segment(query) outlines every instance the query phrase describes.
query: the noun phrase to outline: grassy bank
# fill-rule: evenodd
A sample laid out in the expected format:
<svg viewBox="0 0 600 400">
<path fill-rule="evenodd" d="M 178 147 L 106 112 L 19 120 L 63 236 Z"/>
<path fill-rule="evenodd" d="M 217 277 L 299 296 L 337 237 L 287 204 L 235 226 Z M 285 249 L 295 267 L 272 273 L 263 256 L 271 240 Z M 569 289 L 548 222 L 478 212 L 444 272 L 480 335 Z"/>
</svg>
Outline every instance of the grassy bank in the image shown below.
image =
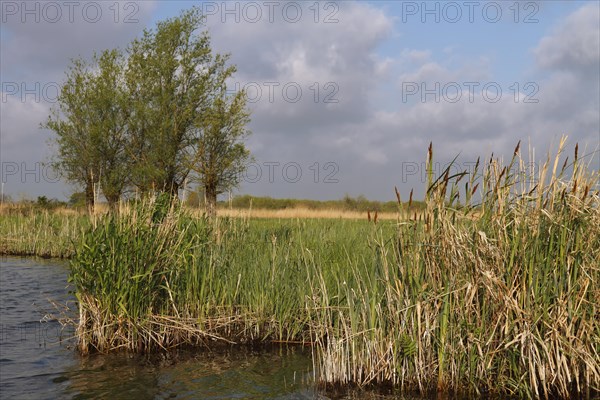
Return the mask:
<svg viewBox="0 0 600 400">
<path fill-rule="evenodd" d="M 79 348 L 82 352 L 119 350 L 149 351 L 187 344 L 213 347 L 216 343 L 283 342 L 312 344 L 317 380 L 325 384 L 392 385 L 400 391 L 484 393 L 521 398 L 574 398 L 598 396 L 600 383 L 600 182 L 597 171 L 591 171 L 576 155 L 568 161 L 561 150 L 532 176 L 515 150 L 515 157 L 506 165 L 493 159 L 467 174 L 434 176 L 430 170 L 425 210 L 415 218 L 371 223 L 364 220 L 328 219 L 276 219 L 220 218 L 212 222 L 177 206 L 150 202 L 98 218 L 84 234 L 76 236 L 71 276 L 80 305 Z"/>
<path fill-rule="evenodd" d="M 90 218 L 82 213 L 72 210 L 61 210 L 57 211 L 41 210 L 34 207 L 25 206 L 3 205 L 0 209 L 0 254 L 27 256 L 66 258 L 72 257 L 75 250 L 74 241 L 83 235 L 90 226 Z"/>
</svg>

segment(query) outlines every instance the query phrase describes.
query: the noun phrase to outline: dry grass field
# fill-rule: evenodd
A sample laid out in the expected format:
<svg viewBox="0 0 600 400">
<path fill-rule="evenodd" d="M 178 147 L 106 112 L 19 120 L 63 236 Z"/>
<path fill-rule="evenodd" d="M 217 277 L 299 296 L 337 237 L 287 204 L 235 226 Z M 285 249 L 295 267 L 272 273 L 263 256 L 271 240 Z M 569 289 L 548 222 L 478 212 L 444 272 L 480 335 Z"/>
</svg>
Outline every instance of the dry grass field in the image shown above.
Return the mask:
<svg viewBox="0 0 600 400">
<path fill-rule="evenodd" d="M 302 218 L 321 219 L 341 219 L 368 220 L 369 216 L 366 212 L 362 212 L 330 209 L 326 210 L 318 210 L 303 208 L 290 208 L 278 210 L 258 209 L 247 209 L 219 208 L 217 216 L 226 217 L 260 218 L 291 219 Z M 377 220 L 395 220 L 400 217 L 400 213 L 381 212 L 377 214 Z M 373 221 L 375 217 L 375 213 L 371 213 L 370 217 Z"/>
<path fill-rule="evenodd" d="M 312 209 L 301 207 L 278 209 L 238 208 L 220 207 L 217 212 L 219 217 L 245 218 L 290 219 L 306 218 L 315 219 L 337 219 L 364 220 L 368 222 L 369 218 L 373 221 L 377 214 L 377 220 L 387 220 L 408 219 L 407 213 L 393 212 L 369 212 L 371 213 L 338 209 Z M 6 215 L 14 213 L 23 213 L 36 211 L 32 205 L 0 203 L 0 215 Z M 85 215 L 84 210 L 65 207 L 59 207 L 52 210 L 51 213 L 61 215 Z M 104 203 L 100 203 L 95 206 L 94 214 L 99 215 L 105 214 L 109 211 L 108 206 Z M 203 208 L 189 208 L 194 214 L 201 215 L 203 212 Z M 127 205 L 121 205 L 121 210 L 127 208 Z"/>
</svg>

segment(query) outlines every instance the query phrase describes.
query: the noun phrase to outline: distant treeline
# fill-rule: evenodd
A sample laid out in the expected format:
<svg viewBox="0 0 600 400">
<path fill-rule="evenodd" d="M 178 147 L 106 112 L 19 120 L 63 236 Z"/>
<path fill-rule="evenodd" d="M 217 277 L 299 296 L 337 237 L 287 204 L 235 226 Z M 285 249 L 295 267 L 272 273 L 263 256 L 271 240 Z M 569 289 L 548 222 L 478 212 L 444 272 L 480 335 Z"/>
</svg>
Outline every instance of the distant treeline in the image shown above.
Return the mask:
<svg viewBox="0 0 600 400">
<path fill-rule="evenodd" d="M 367 199 L 363 194 L 356 197 L 345 195 L 342 199 L 334 200 L 324 200 L 298 199 L 262 197 L 247 195 L 234 196 L 231 201 L 224 200 L 217 202 L 220 208 L 232 207 L 238 209 L 256 209 L 277 210 L 299 208 L 314 210 L 335 210 L 365 212 L 369 211 L 388 212 L 398 212 L 398 203 L 394 201 L 385 202 Z M 37 200 L 23 199 L 15 202 L 6 195 L 5 201 L 6 205 L 36 209 L 53 210 L 59 208 L 85 209 L 85 192 L 74 192 L 66 202 L 44 196 L 38 196 Z M 192 192 L 186 197 L 185 204 L 191 207 L 204 207 L 205 205 L 202 199 L 196 192 Z M 420 201 L 412 201 L 410 209 L 417 211 L 425 208 L 425 203 Z"/>
</svg>

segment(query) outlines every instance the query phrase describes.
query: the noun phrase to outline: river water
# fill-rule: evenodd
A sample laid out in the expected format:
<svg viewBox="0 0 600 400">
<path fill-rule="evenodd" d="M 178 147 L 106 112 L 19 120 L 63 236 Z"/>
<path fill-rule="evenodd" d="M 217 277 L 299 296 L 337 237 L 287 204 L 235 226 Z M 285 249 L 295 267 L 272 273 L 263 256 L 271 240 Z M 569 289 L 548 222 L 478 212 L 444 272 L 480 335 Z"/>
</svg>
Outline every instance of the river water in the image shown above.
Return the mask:
<svg viewBox="0 0 600 400">
<path fill-rule="evenodd" d="M 149 356 L 135 356 L 123 354 L 80 356 L 74 348 L 73 328 L 63 329 L 60 323 L 48 315 L 57 315 L 57 308 L 52 302 L 76 311 L 76 304 L 67 284 L 68 268 L 66 262 L 4 257 L 0 261 L 0 399 L 245 399 L 325 399 L 329 397 L 317 392 L 312 382 L 312 364 L 310 352 L 298 347 L 255 350 L 240 348 L 212 353 L 206 350 L 180 351 Z M 353 393 L 342 398 L 364 398 L 365 394 Z M 374 395 L 370 398 L 382 398 Z"/>
</svg>

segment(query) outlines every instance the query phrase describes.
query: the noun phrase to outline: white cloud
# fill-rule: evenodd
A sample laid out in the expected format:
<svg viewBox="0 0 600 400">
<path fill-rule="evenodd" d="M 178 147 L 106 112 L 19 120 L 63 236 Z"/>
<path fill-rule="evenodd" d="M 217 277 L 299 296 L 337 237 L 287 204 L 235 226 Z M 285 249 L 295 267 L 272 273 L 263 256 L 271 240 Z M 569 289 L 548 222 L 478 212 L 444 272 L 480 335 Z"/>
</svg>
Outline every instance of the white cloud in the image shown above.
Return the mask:
<svg viewBox="0 0 600 400">
<path fill-rule="evenodd" d="M 257 23 L 221 23 L 219 19 L 207 19 L 215 49 L 232 53 L 232 59 L 239 69 L 236 79 L 241 85 L 251 82 L 275 82 L 273 103 L 268 101 L 268 87 L 262 86 L 263 96 L 260 101 L 252 105 L 254 126 L 257 133 L 267 131 L 293 136 L 304 135 L 314 129 L 326 129 L 342 121 L 354 120 L 358 122 L 368 114 L 368 97 L 378 75 L 386 72 L 386 61 L 379 59 L 376 55 L 378 44 L 391 33 L 392 22 L 378 9 L 367 4 L 355 2 L 339 2 L 339 11 L 335 16 L 337 23 L 314 23 L 312 18 L 304 18 L 297 23 L 290 23 L 280 20 L 271 23 L 264 19 Z M 301 88 L 303 98 L 295 103 L 285 100 L 283 89 L 287 83 Z M 307 16 L 311 14 L 307 4 L 304 10 Z M 295 92 L 291 86 L 289 92 L 293 98 Z"/>
<path fill-rule="evenodd" d="M 106 48 L 123 47 L 146 27 L 156 4 L 155 0 L 141 2 L 50 2 L 58 7 L 46 8 L 47 2 L 32 2 L 28 5 L 24 2 L 11 2 L 18 8 L 7 15 L 3 15 L 2 34 L 2 62 L 3 80 L 14 79 L 43 82 L 60 80 L 71 58 L 82 57 L 90 57 L 94 51 L 100 51 Z"/>
<path fill-rule="evenodd" d="M 371 112 L 367 119 L 329 131 L 319 142 L 321 146 L 330 148 L 337 154 L 345 154 L 348 161 L 345 165 L 358 175 L 360 167 L 368 166 L 375 177 L 381 169 L 377 164 L 389 171 L 395 171 L 397 179 L 405 162 L 418 163 L 423 160 L 429 142 L 433 141 L 437 161 L 447 162 L 460 153 L 463 161 L 474 161 L 478 156 L 501 155 L 510 156 L 517 141 L 530 142 L 541 154 L 562 135 L 569 135 L 571 144 L 578 141 L 592 150 L 600 143 L 600 108 L 598 46 L 572 46 L 566 31 L 576 30 L 574 37 L 587 38 L 592 42 L 598 33 L 597 17 L 591 18 L 596 5 L 586 5 L 572 14 L 554 33 L 541 39 L 535 52 L 538 68 L 534 75 L 547 77 L 534 82 L 538 87 L 520 87 L 515 101 L 513 89 L 502 85 L 503 95 L 500 101 L 493 103 L 481 96 L 481 87 L 476 88 L 474 102 L 468 100 L 468 89 L 464 88 L 462 99 L 455 104 L 442 98 L 437 104 L 430 96 L 424 104 L 419 98 L 409 104 L 403 104 L 395 110 Z M 430 89 L 435 82 L 462 82 L 476 78 L 481 82 L 491 78 L 488 61 L 483 57 L 478 60 L 464 60 L 463 66 L 451 68 L 433 60 L 433 55 L 427 50 L 410 49 L 403 52 L 395 62 L 404 68 L 396 80 L 400 84 L 404 82 L 425 82 Z M 384 185 L 394 184 L 394 178 L 380 180 L 379 190 L 384 191 Z M 525 98 L 538 99 L 538 103 L 524 103 Z M 581 74 L 583 68 L 587 73 Z"/>
<path fill-rule="evenodd" d="M 402 82 L 444 83 L 474 81 L 494 81 L 494 66 L 484 53 L 472 59 L 462 58 L 449 46 L 438 54 L 428 49 L 418 48 L 405 37 L 394 36 L 394 20 L 375 4 L 360 2 L 339 2 L 338 24 L 314 23 L 310 9 L 304 9 L 306 18 L 294 24 L 278 19 L 272 23 L 264 19 L 256 23 L 227 21 L 223 24 L 218 16 L 209 17 L 208 24 L 215 51 L 232 53 L 232 61 L 239 67 L 235 79 L 241 85 L 253 83 L 248 90 L 261 89 L 261 100 L 250 104 L 253 111 L 249 145 L 259 162 L 298 162 L 308 180 L 313 163 L 335 162 L 339 167 L 339 185 L 290 184 L 274 185 L 267 181 L 244 185 L 243 190 L 256 194 L 305 197 L 339 197 L 345 193 L 392 198 L 394 185 L 402 186 L 403 162 L 423 162 L 429 142 L 433 140 L 436 157 L 442 162 L 448 161 L 460 152 L 462 160 L 473 161 L 478 155 L 510 154 L 518 140 L 530 141 L 542 152 L 549 142 L 563 134 L 571 134 L 572 141 L 587 142 L 591 148 L 598 142 L 600 131 L 598 8 L 597 4 L 586 4 L 568 16 L 546 36 L 541 38 L 533 52 L 526 80 L 535 80 L 540 90 L 534 95 L 538 103 L 526 104 L 521 101 L 533 92 L 521 86 L 517 103 L 509 86 L 502 86 L 503 96 L 497 104 L 486 101 L 477 88 L 473 102 L 469 102 L 468 88 L 462 86 L 462 98 L 459 102 L 420 100 L 404 103 L 399 98 Z M 140 23 L 133 26 L 116 25 L 107 22 L 97 26 L 6 25 L 2 27 L 2 72 L 14 79 L 56 80 L 61 77 L 70 57 L 107 47 L 123 46 L 144 27 L 151 16 L 151 6 L 140 10 Z M 13 99 L 2 106 L 2 154 L 28 160 L 40 157 L 46 141 L 36 125 L 46 117 L 48 104 L 22 104 Z M 283 89 L 286 83 L 293 98 L 296 85 L 303 91 L 298 102 L 285 101 Z M 382 44 L 393 39 L 397 53 L 379 54 Z M 328 95 L 339 102 L 324 103 Z M 268 101 L 270 88 L 274 99 Z"/>
<path fill-rule="evenodd" d="M 583 72 L 589 77 L 596 78 L 600 69 L 600 4 L 593 2 L 583 6 L 573 13 L 548 36 L 542 39 L 534 52 L 538 63 L 541 68 L 558 69 Z"/>
</svg>

